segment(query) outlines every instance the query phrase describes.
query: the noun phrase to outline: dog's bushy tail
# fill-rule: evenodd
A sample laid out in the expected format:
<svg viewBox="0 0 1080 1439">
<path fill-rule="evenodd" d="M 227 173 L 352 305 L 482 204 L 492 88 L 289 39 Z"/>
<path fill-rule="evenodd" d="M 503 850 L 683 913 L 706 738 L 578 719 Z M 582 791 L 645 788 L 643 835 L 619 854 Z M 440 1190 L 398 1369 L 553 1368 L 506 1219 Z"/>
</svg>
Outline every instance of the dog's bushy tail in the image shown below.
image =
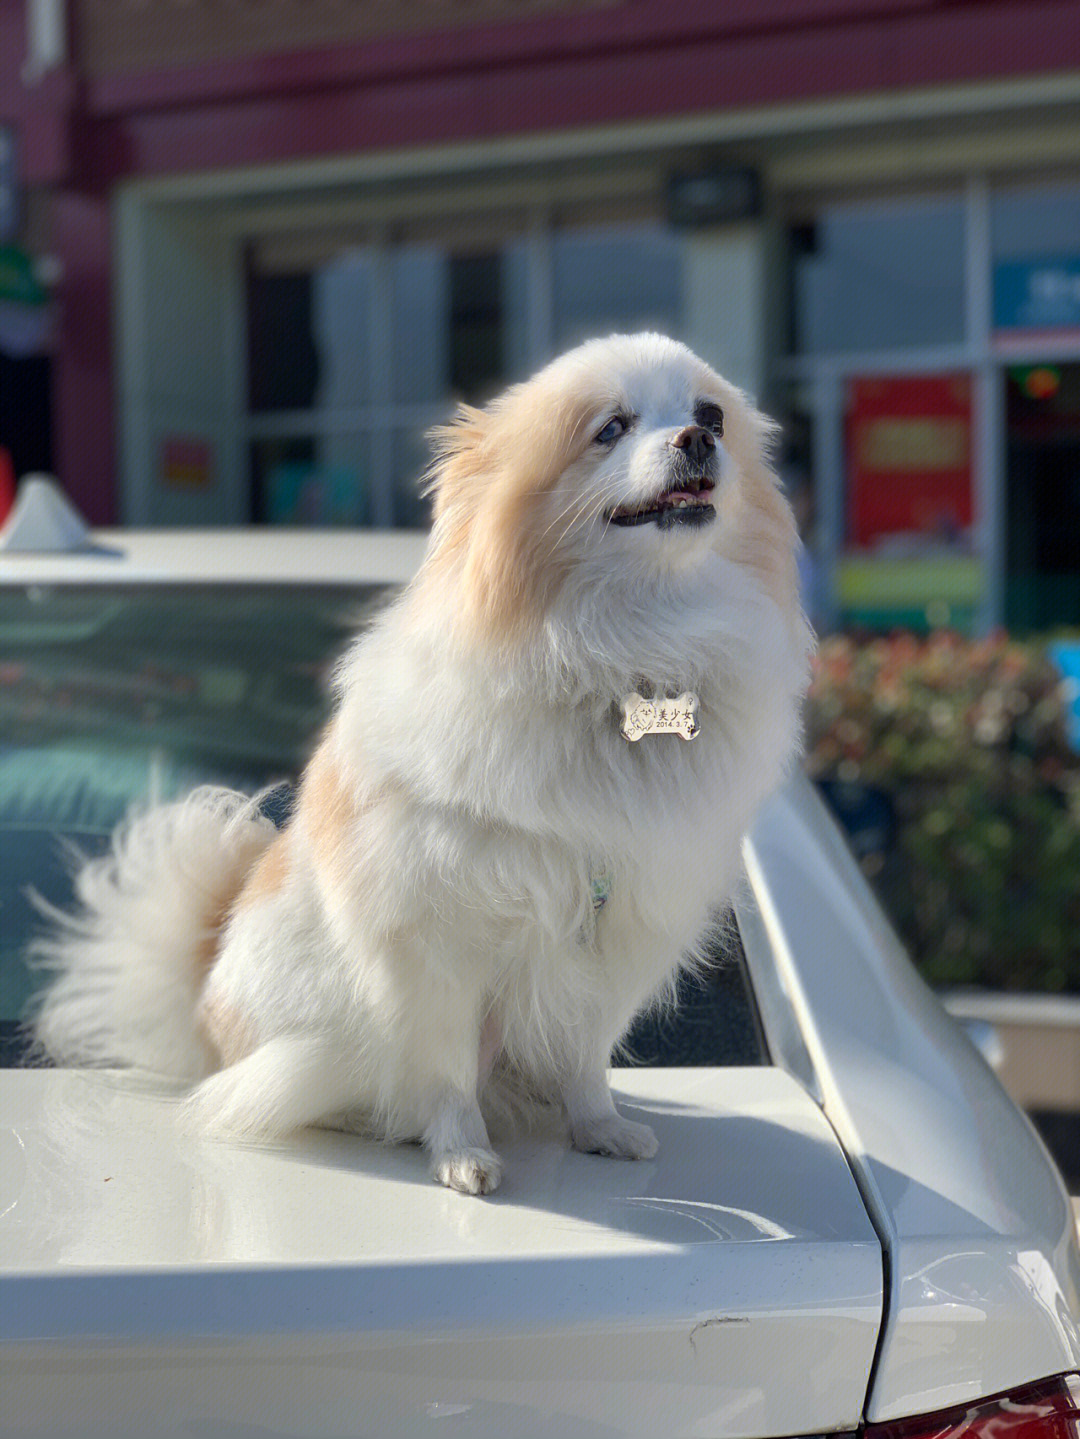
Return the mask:
<svg viewBox="0 0 1080 1439">
<path fill-rule="evenodd" d="M 66 914 L 37 897 L 33 900 L 49 927 L 31 946 L 31 962 L 53 976 L 30 1023 L 37 1050 L 61 1064 L 131 1066 L 182 1079 L 200 1079 L 214 1064 L 196 1020 L 196 1004 L 205 974 L 214 957 L 220 927 L 246 876 L 276 834 L 274 824 L 260 813 L 260 801 L 221 787 L 203 787 L 177 802 L 134 813 L 115 831 L 108 854 L 79 864 L 75 877 L 76 909 Z"/>
</svg>

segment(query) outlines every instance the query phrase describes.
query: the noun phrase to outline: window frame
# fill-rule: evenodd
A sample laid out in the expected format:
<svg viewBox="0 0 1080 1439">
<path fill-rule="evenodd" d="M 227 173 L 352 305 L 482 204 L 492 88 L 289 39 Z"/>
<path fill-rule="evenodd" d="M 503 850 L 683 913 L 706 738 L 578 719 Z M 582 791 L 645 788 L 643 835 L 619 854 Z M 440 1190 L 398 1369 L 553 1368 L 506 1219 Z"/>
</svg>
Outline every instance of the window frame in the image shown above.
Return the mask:
<svg viewBox="0 0 1080 1439">
<path fill-rule="evenodd" d="M 383 224 L 355 228 L 346 235 L 330 225 L 329 249 L 310 238 L 301 241 L 314 256 L 348 243 L 361 244 L 372 257 L 374 268 L 367 360 L 373 379 L 372 399 L 366 405 L 253 411 L 246 402 L 238 426 L 248 495 L 254 494 L 253 445 L 268 439 L 313 441 L 351 437 L 368 447 L 371 475 L 366 524 L 374 529 L 394 528 L 395 499 L 401 484 L 395 457 L 402 435 L 423 431 L 446 420 L 453 398 L 406 403 L 393 397 L 393 333 L 391 260 L 396 248 L 414 238 L 412 228 Z M 512 238 L 524 243 L 526 269 L 523 362 L 527 374 L 553 358 L 558 330 L 555 242 L 557 235 L 615 227 L 654 224 L 663 232 L 665 219 L 656 206 L 642 203 L 603 204 L 567 212 L 553 204 L 534 204 L 525 213 L 525 223 L 514 225 L 504 208 L 478 231 L 475 226 L 450 225 L 446 239 L 474 238 L 481 233 L 488 243 L 504 244 Z M 265 240 L 249 241 L 249 254 L 257 245 L 279 246 L 281 238 L 272 234 Z M 247 350 L 247 314 L 244 306 L 244 354 Z M 494 221 L 500 217 L 504 222 L 502 230 Z"/>
</svg>

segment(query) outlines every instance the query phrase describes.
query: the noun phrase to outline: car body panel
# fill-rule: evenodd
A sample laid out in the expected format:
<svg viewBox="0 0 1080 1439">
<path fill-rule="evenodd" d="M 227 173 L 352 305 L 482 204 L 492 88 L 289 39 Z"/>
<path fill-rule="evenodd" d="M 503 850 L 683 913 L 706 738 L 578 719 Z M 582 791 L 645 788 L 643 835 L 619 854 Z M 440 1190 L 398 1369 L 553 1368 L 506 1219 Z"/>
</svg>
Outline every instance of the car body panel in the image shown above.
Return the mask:
<svg viewBox="0 0 1080 1439">
<path fill-rule="evenodd" d="M 1034 1131 L 975 1048 L 913 969 L 820 799 L 801 778 L 771 800 L 744 846 L 751 890 L 741 909 L 747 961 L 774 1057 L 805 1071 L 847 1153 L 887 1254 L 888 1316 L 867 1407 L 868 1419 L 881 1421 L 968 1401 L 1080 1365 L 1077 1325 L 1080 1263 L 1073 1212 L 1062 1182 Z"/>
<path fill-rule="evenodd" d="M 0 1251 L 5 1297 L 0 1313 L 6 1432 L 87 1432 L 78 1397 L 92 1371 L 104 1433 L 149 1422 L 139 1384 L 161 1389 L 164 1417 L 139 1433 L 210 1433 L 227 1424 L 268 1426 L 267 1433 L 427 1433 L 448 1411 L 468 1415 L 469 1434 L 717 1434 L 735 1439 L 854 1427 L 860 1417 L 884 1302 L 880 1245 L 832 1130 L 799 1085 L 779 1069 L 747 1070 L 619 1070 L 613 1077 L 618 1102 L 655 1126 L 662 1146 L 655 1161 L 631 1164 L 573 1152 L 555 1125 L 503 1143 L 505 1186 L 486 1202 L 446 1192 L 431 1183 L 422 1151 L 321 1130 L 265 1148 L 186 1137 L 175 1124 L 175 1103 L 108 1072 L 25 1070 L 0 1074 L 5 1149 Z M 310 1401 L 302 1428 L 281 1422 L 302 1390 Z M 189 1375 L 186 1401 L 169 1368 Z"/>
</svg>

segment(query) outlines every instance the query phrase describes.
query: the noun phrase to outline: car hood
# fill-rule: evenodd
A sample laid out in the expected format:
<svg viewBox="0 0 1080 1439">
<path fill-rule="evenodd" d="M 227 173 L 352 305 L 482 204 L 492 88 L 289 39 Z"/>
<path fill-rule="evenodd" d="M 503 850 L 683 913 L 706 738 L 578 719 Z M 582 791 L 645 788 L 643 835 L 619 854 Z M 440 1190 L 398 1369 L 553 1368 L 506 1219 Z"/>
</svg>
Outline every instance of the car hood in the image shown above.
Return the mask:
<svg viewBox="0 0 1080 1439">
<path fill-rule="evenodd" d="M 855 1427 L 861 1415 L 882 1314 L 882 1254 L 842 1151 L 819 1107 L 790 1075 L 763 1069 L 616 1071 L 613 1082 L 619 1105 L 656 1128 L 661 1153 L 651 1162 L 629 1163 L 574 1153 L 554 1126 L 502 1143 L 505 1184 L 486 1201 L 454 1194 L 431 1183 L 422 1152 L 317 1130 L 270 1149 L 183 1136 L 175 1121 L 175 1102 L 115 1074 L 25 1070 L 0 1073 L 0 1328 L 11 1431 L 88 1433 L 83 1394 L 89 1371 L 96 1375 L 101 1432 L 181 1433 L 446 1434 L 449 1415 L 471 1435 L 518 1433 L 776 1436 Z"/>
</svg>

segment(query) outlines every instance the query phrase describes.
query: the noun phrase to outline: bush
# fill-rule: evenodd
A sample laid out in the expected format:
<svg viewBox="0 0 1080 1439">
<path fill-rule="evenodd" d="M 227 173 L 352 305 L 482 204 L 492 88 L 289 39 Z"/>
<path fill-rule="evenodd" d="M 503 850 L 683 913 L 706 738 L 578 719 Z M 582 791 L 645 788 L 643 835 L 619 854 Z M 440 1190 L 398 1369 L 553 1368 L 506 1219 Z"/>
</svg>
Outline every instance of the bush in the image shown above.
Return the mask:
<svg viewBox="0 0 1080 1439">
<path fill-rule="evenodd" d="M 890 840 L 862 855 L 862 863 L 923 975 L 934 985 L 968 985 L 1019 990 L 1080 991 L 1080 757 L 1068 747 L 1065 721 L 1068 690 L 1041 645 L 996 635 L 978 642 L 940 631 L 927 638 L 902 635 L 860 643 L 845 635 L 826 639 L 820 647 L 807 713 L 807 768 L 840 802 L 869 786 L 887 794 L 896 820 Z"/>
</svg>

